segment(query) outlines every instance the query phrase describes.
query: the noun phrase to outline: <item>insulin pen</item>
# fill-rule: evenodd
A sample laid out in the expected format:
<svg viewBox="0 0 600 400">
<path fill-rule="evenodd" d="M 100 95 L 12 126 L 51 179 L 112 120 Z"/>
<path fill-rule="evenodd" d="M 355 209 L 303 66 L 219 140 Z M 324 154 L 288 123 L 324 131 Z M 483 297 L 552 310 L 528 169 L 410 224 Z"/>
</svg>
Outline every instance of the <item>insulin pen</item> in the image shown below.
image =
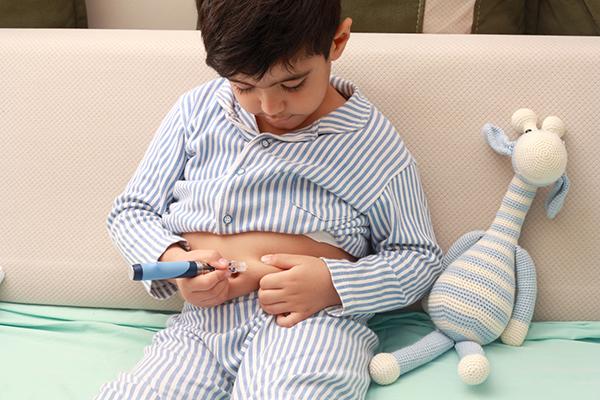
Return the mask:
<svg viewBox="0 0 600 400">
<path fill-rule="evenodd" d="M 136 264 L 132 265 L 129 273 L 130 279 L 135 281 L 146 280 L 160 280 L 187 277 L 193 277 L 197 275 L 209 273 L 217 269 L 207 263 L 196 261 L 176 261 L 174 262 L 157 262 Z M 247 267 L 246 262 L 234 261 L 229 261 L 228 269 L 232 274 L 245 271 Z"/>
</svg>

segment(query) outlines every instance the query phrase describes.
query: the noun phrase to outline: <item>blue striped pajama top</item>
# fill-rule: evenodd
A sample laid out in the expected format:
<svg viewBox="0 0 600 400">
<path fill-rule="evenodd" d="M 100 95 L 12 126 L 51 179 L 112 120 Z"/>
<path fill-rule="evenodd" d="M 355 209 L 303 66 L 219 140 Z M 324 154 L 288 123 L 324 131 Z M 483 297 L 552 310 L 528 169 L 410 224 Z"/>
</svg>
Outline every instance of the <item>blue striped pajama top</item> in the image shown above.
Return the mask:
<svg viewBox="0 0 600 400">
<path fill-rule="evenodd" d="M 178 242 L 189 248 L 181 233 L 198 231 L 219 234 L 232 234 L 251 231 L 266 231 L 293 234 L 327 233 L 341 249 L 358 258 L 356 262 L 324 258 L 343 304 L 327 308 L 328 313 L 335 316 L 376 313 L 411 305 L 430 289 L 441 270 L 441 250 L 436 242 L 425 197 L 414 160 L 391 123 L 348 81 L 332 76 L 331 82 L 348 100 L 344 105 L 306 127 L 281 135 L 259 131 L 254 116 L 243 109 L 236 100 L 228 80 L 220 77 L 182 94 L 162 122 L 137 169 L 124 190 L 115 200 L 107 221 L 108 233 L 129 264 L 156 261 L 171 244 Z M 178 288 L 167 281 L 143 282 L 151 296 L 161 299 L 170 297 Z"/>
</svg>

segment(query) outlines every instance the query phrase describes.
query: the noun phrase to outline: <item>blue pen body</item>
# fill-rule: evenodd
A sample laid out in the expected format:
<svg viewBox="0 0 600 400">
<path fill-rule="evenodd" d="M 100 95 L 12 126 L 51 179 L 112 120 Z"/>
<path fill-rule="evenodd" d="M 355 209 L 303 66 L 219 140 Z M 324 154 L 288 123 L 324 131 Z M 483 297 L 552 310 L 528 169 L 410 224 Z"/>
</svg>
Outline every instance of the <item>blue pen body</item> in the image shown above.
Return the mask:
<svg viewBox="0 0 600 400">
<path fill-rule="evenodd" d="M 130 274 L 130 278 L 135 281 L 146 280 L 160 280 L 187 277 L 193 277 L 197 275 L 215 270 L 215 268 L 207 264 L 195 262 L 196 261 L 176 261 L 174 262 L 159 262 L 135 264 L 131 266 Z"/>
</svg>

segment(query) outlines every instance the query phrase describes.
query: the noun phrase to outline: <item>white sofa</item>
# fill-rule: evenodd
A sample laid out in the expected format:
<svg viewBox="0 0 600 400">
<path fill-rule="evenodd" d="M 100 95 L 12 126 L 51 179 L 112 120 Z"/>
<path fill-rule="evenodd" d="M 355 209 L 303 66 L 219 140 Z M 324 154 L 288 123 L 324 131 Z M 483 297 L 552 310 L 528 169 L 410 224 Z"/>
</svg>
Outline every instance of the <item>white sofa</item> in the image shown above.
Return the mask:
<svg viewBox="0 0 600 400">
<path fill-rule="evenodd" d="M 153 319 L 149 326 L 139 322 L 146 335 L 133 345 L 118 348 L 129 353 L 127 360 L 103 359 L 104 372 L 126 367 L 141 356 L 140 347 L 151 339 L 147 332 L 161 328 L 164 316 L 182 306 L 179 297 L 160 302 L 149 297 L 139 285 L 128 281 L 124 262 L 109 240 L 104 226 L 113 198 L 124 188 L 163 116 L 181 93 L 217 75 L 205 65 L 200 33 L 193 31 L 85 30 L 0 30 L 0 135 L 1 141 L 0 172 L 0 265 L 7 275 L 0 288 L 0 332 L 20 328 L 46 326 L 42 323 L 18 320 L 24 315 L 84 323 L 78 327 L 99 323 L 122 327 L 143 315 Z M 600 356 L 600 266 L 600 213 L 597 207 L 600 191 L 598 168 L 600 113 L 600 37 L 554 37 L 441 35 L 353 34 L 345 54 L 334 66 L 334 72 L 355 82 L 363 93 L 391 119 L 416 158 L 428 197 L 437 238 L 445 251 L 464 232 L 489 227 L 512 175 L 510 161 L 491 151 L 479 131 L 486 122 L 493 122 L 514 137 L 510 124 L 511 114 L 520 107 L 533 108 L 541 118 L 553 114 L 562 118 L 567 126 L 568 174 L 573 184 L 563 209 L 555 220 L 547 220 L 542 207 L 547 189 L 540 190 L 525 223 L 521 243 L 536 261 L 539 290 L 532 341 L 543 340 L 548 321 L 570 321 L 568 338 L 595 345 L 584 354 Z M 60 391 L 72 377 L 47 380 L 43 393 L 62 393 L 58 398 L 76 398 L 93 392 L 100 381 L 111 376 L 86 372 L 100 370 L 88 358 L 80 367 L 62 366 L 66 372 L 88 376 L 89 385 L 80 384 L 77 390 Z M 403 386 L 421 394 L 420 378 L 437 377 L 436 366 L 419 368 L 390 387 L 371 389 L 371 399 L 404 392 Z M 515 398 L 509 389 L 503 390 L 500 377 L 511 376 L 508 358 L 505 371 L 478 392 L 446 392 L 447 398 L 468 398 L 488 389 L 489 398 Z M 24 371 L 5 366 L 0 372 L 0 393 L 16 393 Z M 116 322 L 102 314 L 112 309 L 157 310 L 122 314 Z M 381 327 L 382 343 L 396 334 L 384 319 L 375 321 Z M 515 355 L 526 354 L 527 342 L 523 349 L 504 350 Z M 591 379 L 589 389 L 600 392 L 600 383 Z M 600 363 L 587 374 L 600 377 Z M 416 317 L 416 326 L 427 327 L 427 321 Z M 31 399 L 42 389 L 31 386 Z M 42 368 L 52 365 L 50 360 L 41 360 Z M 548 393 L 561 393 L 549 385 Z"/>
</svg>

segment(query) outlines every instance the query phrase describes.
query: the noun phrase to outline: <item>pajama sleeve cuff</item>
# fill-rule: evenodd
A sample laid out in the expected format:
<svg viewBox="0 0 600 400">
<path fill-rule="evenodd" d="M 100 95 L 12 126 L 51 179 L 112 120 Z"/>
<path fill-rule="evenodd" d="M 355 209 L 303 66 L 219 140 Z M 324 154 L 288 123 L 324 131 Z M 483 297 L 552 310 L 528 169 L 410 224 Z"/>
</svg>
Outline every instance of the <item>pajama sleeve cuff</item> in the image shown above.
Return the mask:
<svg viewBox="0 0 600 400">
<path fill-rule="evenodd" d="M 341 304 L 336 305 L 324 308 L 328 315 L 338 317 L 353 314 L 353 310 L 357 307 L 356 301 L 353 300 L 352 293 L 348 285 L 344 283 L 343 276 L 348 267 L 351 262 L 346 260 L 333 259 L 321 257 L 319 258 L 324 261 L 329 269 L 332 278 L 332 282 L 341 300 Z"/>
</svg>

